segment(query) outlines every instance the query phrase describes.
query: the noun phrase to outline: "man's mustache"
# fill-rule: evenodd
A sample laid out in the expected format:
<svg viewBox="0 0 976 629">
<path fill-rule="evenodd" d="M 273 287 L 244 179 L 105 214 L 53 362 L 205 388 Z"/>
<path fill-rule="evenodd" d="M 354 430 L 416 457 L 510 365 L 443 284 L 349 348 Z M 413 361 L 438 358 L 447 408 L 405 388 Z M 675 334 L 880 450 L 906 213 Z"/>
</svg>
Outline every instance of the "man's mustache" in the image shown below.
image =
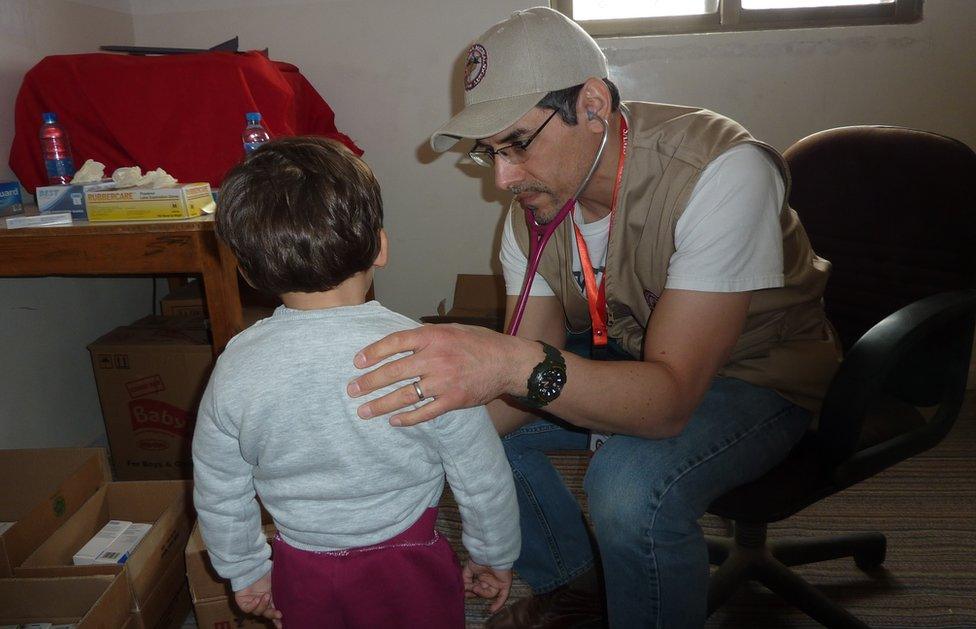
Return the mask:
<svg viewBox="0 0 976 629">
<path fill-rule="evenodd" d="M 514 185 L 508 188 L 512 194 L 517 196 L 526 192 L 537 193 L 552 194 L 552 191 L 548 187 L 536 184 L 527 184 L 523 185 Z"/>
</svg>

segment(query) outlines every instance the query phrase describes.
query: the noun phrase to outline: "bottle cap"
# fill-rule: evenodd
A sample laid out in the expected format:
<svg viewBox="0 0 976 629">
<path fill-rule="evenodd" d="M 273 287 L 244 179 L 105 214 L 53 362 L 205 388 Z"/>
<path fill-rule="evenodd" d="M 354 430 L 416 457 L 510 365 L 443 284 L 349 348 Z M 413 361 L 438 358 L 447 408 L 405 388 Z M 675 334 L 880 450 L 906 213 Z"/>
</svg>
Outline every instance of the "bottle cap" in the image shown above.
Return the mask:
<svg viewBox="0 0 976 629">
<path fill-rule="evenodd" d="M 57 117 L 55 113 L 51 112 L 46 112 L 42 114 L 43 124 L 49 124 L 57 122 Z"/>
<path fill-rule="evenodd" d="M 252 123 L 261 122 L 261 114 L 258 112 L 250 112 L 246 114 L 246 118 L 247 122 Z"/>
</svg>

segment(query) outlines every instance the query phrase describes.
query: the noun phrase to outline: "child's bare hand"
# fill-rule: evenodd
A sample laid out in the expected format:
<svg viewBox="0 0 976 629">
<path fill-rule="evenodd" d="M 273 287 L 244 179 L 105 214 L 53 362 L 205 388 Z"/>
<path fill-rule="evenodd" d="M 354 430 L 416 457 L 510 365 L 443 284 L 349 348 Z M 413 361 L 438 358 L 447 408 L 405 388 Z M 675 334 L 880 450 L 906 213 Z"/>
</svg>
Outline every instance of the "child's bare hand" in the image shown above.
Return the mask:
<svg viewBox="0 0 976 629">
<path fill-rule="evenodd" d="M 235 600 L 238 606 L 246 613 L 264 617 L 270 619 L 278 629 L 282 627 L 282 613 L 275 608 L 272 597 L 271 586 L 271 573 L 269 572 L 251 585 L 235 593 Z"/>
<path fill-rule="evenodd" d="M 467 598 L 477 597 L 494 600 L 488 610 L 492 613 L 498 611 L 505 603 L 509 595 L 513 577 L 511 569 L 503 570 L 498 570 L 478 564 L 469 559 L 466 563 L 463 570 L 463 577 L 465 588 L 465 594 Z"/>
</svg>

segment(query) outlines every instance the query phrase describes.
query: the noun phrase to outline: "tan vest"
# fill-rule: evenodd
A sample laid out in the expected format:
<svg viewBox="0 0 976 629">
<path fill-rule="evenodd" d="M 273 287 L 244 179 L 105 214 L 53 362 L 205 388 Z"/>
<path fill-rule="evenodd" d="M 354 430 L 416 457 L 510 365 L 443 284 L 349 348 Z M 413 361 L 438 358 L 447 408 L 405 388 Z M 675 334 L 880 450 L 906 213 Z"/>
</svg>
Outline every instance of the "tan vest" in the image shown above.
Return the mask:
<svg viewBox="0 0 976 629">
<path fill-rule="evenodd" d="M 629 125 L 628 152 L 609 240 L 605 274 L 609 332 L 633 357 L 641 357 L 647 321 L 665 287 L 670 259 L 675 250 L 675 226 L 703 169 L 714 159 L 737 144 L 751 143 L 767 151 L 782 172 L 788 200 L 790 181 L 788 169 L 780 153 L 756 140 L 738 123 L 710 111 L 678 106 L 633 102 L 621 107 Z M 840 352 L 824 313 L 821 299 L 830 268 L 829 262 L 815 255 L 798 217 L 785 200 L 781 215 L 785 286 L 754 291 L 744 328 L 728 362 L 718 374 L 774 389 L 792 401 L 815 412 L 839 362 Z M 572 249 L 575 245 L 570 220 L 558 227 L 541 259 L 538 273 L 548 282 L 564 306 L 569 331 L 586 331 L 591 325 L 587 303 L 572 275 Z M 528 254 L 528 232 L 521 209 L 513 202 L 510 218 L 521 250 Z"/>
</svg>

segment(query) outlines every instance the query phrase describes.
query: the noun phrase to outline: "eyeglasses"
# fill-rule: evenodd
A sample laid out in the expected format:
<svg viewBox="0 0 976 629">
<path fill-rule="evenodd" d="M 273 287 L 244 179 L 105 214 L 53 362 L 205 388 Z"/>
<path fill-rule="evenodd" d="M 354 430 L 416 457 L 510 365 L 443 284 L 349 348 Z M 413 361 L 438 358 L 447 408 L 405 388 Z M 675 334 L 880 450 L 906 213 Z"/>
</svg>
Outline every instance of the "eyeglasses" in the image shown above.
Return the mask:
<svg viewBox="0 0 976 629">
<path fill-rule="evenodd" d="M 478 165 L 489 168 L 493 167 L 496 155 L 501 157 L 510 164 L 520 164 L 526 161 L 527 157 L 526 153 L 530 144 L 541 132 L 559 110 L 554 110 L 539 128 L 526 139 L 518 140 L 497 149 L 486 146 L 482 146 L 473 150 L 468 153 L 469 157 Z"/>
</svg>

